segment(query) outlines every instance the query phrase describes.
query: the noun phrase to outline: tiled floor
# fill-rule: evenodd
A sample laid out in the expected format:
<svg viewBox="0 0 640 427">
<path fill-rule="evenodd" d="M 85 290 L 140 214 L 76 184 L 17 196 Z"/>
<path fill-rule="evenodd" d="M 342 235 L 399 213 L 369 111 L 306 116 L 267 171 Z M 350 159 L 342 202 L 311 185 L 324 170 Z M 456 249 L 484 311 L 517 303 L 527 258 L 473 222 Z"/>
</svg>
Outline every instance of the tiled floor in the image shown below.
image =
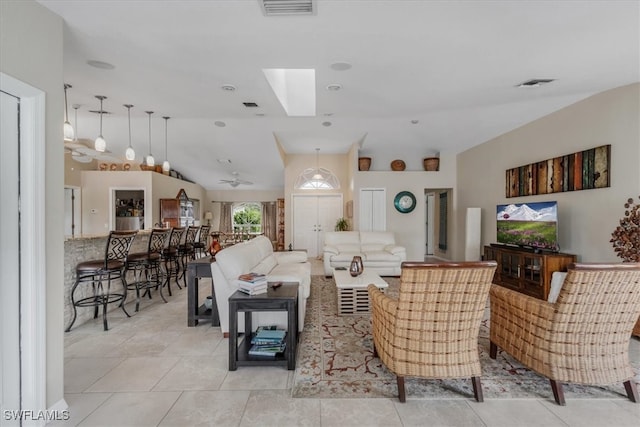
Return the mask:
<svg viewBox="0 0 640 427">
<path fill-rule="evenodd" d="M 480 404 L 471 399 L 445 400 L 424 400 L 408 397 L 407 403 L 401 404 L 395 399 L 292 399 L 290 390 L 294 372 L 278 367 L 241 367 L 232 373 L 227 370 L 228 344 L 218 329 L 205 323 L 191 329 L 186 326 L 186 293 L 184 289 L 175 292 L 166 305 L 154 294 L 153 301 L 145 300 L 138 313 L 127 319 L 120 309 L 110 314 L 110 330 L 104 333 L 100 319 L 76 327 L 65 335 L 65 398 L 70 407 L 70 420 L 50 425 L 110 426 L 191 426 L 200 425 L 223 426 L 411 426 L 636 426 L 640 425 L 640 404 L 633 404 L 622 396 L 618 399 L 569 399 L 565 407 L 556 406 L 552 400 L 490 399 Z M 640 358 L 640 340 L 633 338 L 632 349 L 634 359 Z M 314 274 L 322 274 L 321 264 L 314 260 L 312 270 Z"/>
</svg>

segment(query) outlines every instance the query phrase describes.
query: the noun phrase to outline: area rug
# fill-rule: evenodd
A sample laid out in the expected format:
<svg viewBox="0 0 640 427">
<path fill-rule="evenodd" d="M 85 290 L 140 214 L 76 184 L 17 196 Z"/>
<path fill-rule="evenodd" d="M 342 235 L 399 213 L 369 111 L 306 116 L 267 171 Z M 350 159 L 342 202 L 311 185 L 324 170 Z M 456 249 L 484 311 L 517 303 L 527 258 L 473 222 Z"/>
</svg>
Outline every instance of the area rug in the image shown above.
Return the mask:
<svg viewBox="0 0 640 427">
<path fill-rule="evenodd" d="M 372 343 L 370 315 L 337 315 L 337 295 L 334 280 L 323 276 L 312 276 L 310 296 L 307 301 L 305 326 L 300 338 L 292 394 L 296 398 L 388 398 L 397 397 L 396 377 L 372 354 Z M 483 372 L 481 376 L 484 398 L 531 398 L 554 399 L 548 380 L 525 368 L 507 354 L 500 352 L 495 360 L 489 358 L 488 308 L 480 330 L 479 345 L 480 359 Z M 442 380 L 406 378 L 407 398 L 412 399 L 463 399 L 474 398 L 470 379 L 454 379 Z M 565 398 L 614 398 L 627 399 L 623 384 L 601 387 L 564 384 Z M 384 278 L 390 284 L 386 294 L 397 297 L 399 278 Z M 636 381 L 640 380 L 640 363 L 635 360 L 632 364 L 636 373 Z"/>
</svg>

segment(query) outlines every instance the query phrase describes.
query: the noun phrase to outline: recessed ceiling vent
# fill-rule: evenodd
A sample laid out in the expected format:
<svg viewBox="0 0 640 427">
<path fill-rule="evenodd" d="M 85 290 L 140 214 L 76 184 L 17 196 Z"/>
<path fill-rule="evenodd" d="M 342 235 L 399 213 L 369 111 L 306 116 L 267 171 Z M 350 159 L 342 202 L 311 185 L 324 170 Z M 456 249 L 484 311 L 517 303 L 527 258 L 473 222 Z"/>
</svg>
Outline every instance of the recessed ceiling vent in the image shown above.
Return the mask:
<svg viewBox="0 0 640 427">
<path fill-rule="evenodd" d="M 301 15 L 315 15 L 315 0 L 258 0 L 261 6 L 264 16 L 278 16 Z"/>
<path fill-rule="evenodd" d="M 248 108 L 254 108 L 258 107 L 258 104 L 254 102 L 243 102 L 243 105 Z"/>
<path fill-rule="evenodd" d="M 515 87 L 526 88 L 530 88 L 539 87 L 543 85 L 551 82 L 555 80 L 553 79 L 532 79 L 527 81 L 526 81 L 519 84 Z"/>
</svg>

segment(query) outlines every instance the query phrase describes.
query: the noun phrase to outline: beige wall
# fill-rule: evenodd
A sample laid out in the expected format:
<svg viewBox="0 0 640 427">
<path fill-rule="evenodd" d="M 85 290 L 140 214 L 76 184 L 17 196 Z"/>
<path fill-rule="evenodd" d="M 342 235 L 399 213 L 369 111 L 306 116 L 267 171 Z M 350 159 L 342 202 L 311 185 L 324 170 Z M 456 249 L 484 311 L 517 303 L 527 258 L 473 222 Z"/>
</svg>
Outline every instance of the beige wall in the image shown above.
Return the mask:
<svg viewBox="0 0 640 427">
<path fill-rule="evenodd" d="M 180 189 L 184 189 L 189 198 L 199 200 L 201 205 L 200 217 L 195 220 L 201 220 L 203 213 L 203 206 L 206 196 L 204 189 L 199 185 L 167 176 L 159 173 L 146 171 L 83 171 L 81 175 L 82 197 L 82 229 L 84 235 L 102 235 L 114 228 L 112 213 L 114 202 L 112 195 L 114 189 L 145 189 L 145 228 L 149 229 L 160 220 L 159 205 L 160 198 L 175 198 Z"/>
<path fill-rule="evenodd" d="M 46 336 L 46 374 L 47 378 L 46 403 L 49 407 L 63 400 L 63 346 L 64 236 L 64 178 L 62 140 L 62 128 L 64 99 L 63 92 L 63 22 L 58 16 L 33 1 L 0 1 L 0 70 L 5 73 L 45 92 L 46 96 L 46 165 L 45 178 L 46 208 L 45 231 L 42 237 L 46 255 Z"/>
<path fill-rule="evenodd" d="M 458 198 L 461 214 L 457 216 L 457 227 L 464 227 L 464 210 L 468 207 L 482 207 L 482 244 L 496 242 L 495 209 L 498 204 L 558 200 L 559 240 L 561 251 L 576 254 L 579 261 L 594 262 L 621 261 L 616 256 L 609 241 L 613 230 L 624 213 L 623 203 L 630 197 L 637 198 L 640 192 L 640 84 L 634 84 L 600 93 L 469 150 L 458 155 Z M 524 197 L 505 198 L 505 170 L 511 168 L 599 146 L 611 143 L 611 187 L 607 188 Z M 462 241 L 458 235 L 458 246 L 463 247 Z"/>
<path fill-rule="evenodd" d="M 72 157 L 70 153 L 64 153 L 64 185 L 74 187 L 81 187 L 82 181 L 81 175 L 82 171 L 91 170 L 96 170 L 97 166 L 97 162 L 95 160 L 89 163 L 83 163 L 75 161 Z"/>
</svg>

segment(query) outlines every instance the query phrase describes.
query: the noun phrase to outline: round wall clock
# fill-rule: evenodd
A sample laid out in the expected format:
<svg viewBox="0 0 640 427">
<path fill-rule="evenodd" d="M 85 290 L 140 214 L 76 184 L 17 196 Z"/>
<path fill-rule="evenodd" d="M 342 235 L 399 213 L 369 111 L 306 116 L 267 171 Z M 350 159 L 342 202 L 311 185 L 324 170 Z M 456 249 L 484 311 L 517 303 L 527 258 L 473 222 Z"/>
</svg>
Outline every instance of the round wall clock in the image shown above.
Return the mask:
<svg viewBox="0 0 640 427">
<path fill-rule="evenodd" d="M 395 196 L 394 203 L 396 210 L 402 213 L 408 213 L 414 210 L 416 206 L 416 199 L 414 195 L 410 192 L 406 191 L 402 191 Z"/>
</svg>

